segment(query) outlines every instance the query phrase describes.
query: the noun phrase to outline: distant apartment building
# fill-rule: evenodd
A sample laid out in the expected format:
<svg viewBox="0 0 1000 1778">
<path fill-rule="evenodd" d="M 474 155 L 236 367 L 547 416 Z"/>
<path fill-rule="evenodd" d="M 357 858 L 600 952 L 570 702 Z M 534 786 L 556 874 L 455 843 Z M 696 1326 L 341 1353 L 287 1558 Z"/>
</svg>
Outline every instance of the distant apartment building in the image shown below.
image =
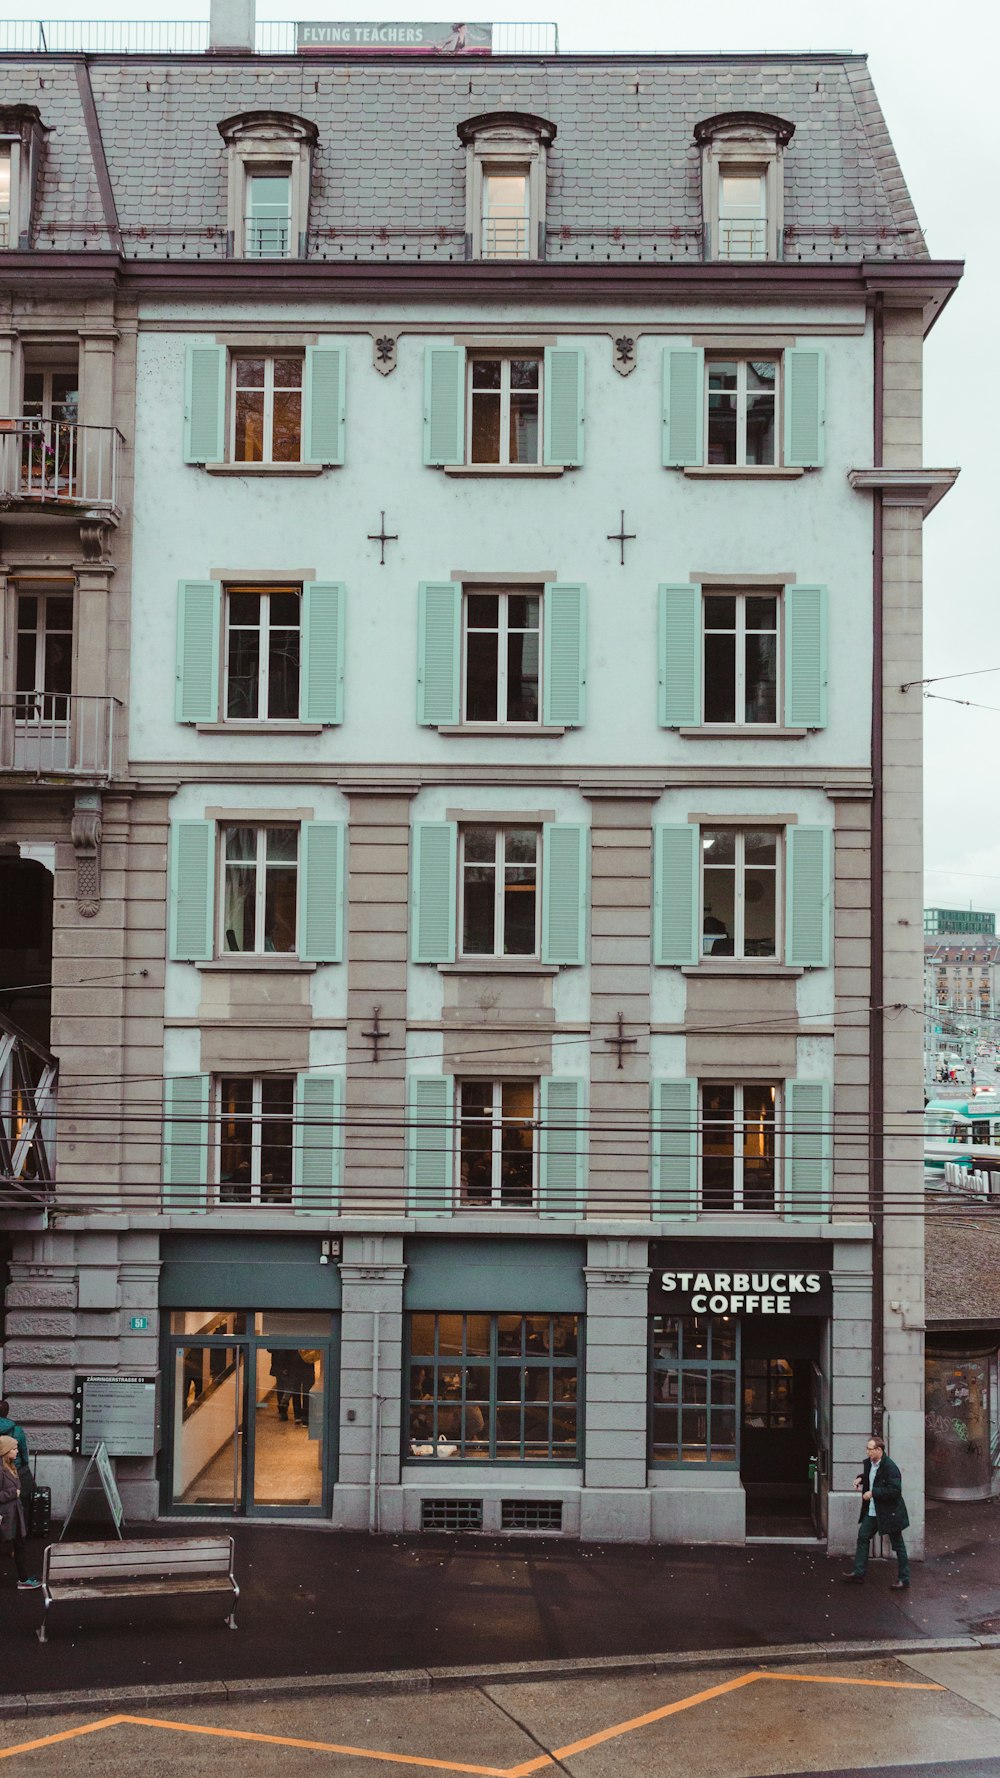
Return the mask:
<svg viewBox="0 0 1000 1778">
<path fill-rule="evenodd" d="M 0 144 L 12 172 L 8 245 L 0 252 L 5 668 L 0 760 L 0 1021 L 26 1077 L 2 1076 L 5 1383 L 62 1510 L 79 1463 L 87 1379 L 118 1379 L 131 1408 L 106 1430 L 129 1517 L 316 1518 L 342 1528 L 544 1530 L 586 1539 L 693 1542 L 788 1534 L 853 1548 L 858 1455 L 874 1420 L 903 1468 L 919 1552 L 924 1454 L 920 1131 L 909 1127 L 921 1084 L 920 696 L 921 524 L 958 472 L 925 467 L 920 418 L 923 344 L 962 272 L 930 257 L 861 55 L 593 56 L 254 52 L 251 38 L 205 53 L 6 53 Z"/>
<path fill-rule="evenodd" d="M 978 1019 L 991 1020 L 1000 1008 L 1000 942 L 991 938 L 970 936 L 964 939 L 958 938 L 925 939 L 924 947 L 925 1007 L 931 1011 L 941 1011 L 956 1015 L 971 1015 Z"/>
<path fill-rule="evenodd" d="M 995 914 L 967 909 L 924 908 L 924 936 L 995 936 Z"/>
</svg>

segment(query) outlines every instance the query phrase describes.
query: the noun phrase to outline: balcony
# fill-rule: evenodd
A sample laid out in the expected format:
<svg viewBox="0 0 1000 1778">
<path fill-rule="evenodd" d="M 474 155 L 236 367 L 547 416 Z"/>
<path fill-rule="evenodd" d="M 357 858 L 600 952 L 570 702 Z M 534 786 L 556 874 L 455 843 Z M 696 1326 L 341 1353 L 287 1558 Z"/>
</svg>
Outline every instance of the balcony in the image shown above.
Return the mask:
<svg viewBox="0 0 1000 1778">
<path fill-rule="evenodd" d="M 117 429 L 27 416 L 0 418 L 0 507 L 30 509 L 100 509 L 110 515 L 118 512 L 119 457 L 124 441 Z"/>
<path fill-rule="evenodd" d="M 258 259 L 287 258 L 290 252 L 290 223 L 288 219 L 270 219 L 248 216 L 244 220 L 245 238 L 245 257 Z"/>
<path fill-rule="evenodd" d="M 482 259 L 523 259 L 529 257 L 529 241 L 530 219 L 526 216 L 483 216 L 481 225 Z"/>
<path fill-rule="evenodd" d="M 719 225 L 719 238 L 718 259 L 730 261 L 764 261 L 767 257 L 767 224 L 766 220 L 740 221 L 721 219 Z"/>
<path fill-rule="evenodd" d="M 0 1227 L 39 1226 L 52 1197 L 53 1174 L 49 1151 L 54 1142 L 57 1066 L 55 1058 L 0 1012 Z"/>
<path fill-rule="evenodd" d="M 121 700 L 107 696 L 73 695 L 36 690 L 0 696 L 0 776 L 14 775 L 34 780 L 78 780 L 104 782 L 120 774 L 120 751 L 125 739 Z"/>
</svg>

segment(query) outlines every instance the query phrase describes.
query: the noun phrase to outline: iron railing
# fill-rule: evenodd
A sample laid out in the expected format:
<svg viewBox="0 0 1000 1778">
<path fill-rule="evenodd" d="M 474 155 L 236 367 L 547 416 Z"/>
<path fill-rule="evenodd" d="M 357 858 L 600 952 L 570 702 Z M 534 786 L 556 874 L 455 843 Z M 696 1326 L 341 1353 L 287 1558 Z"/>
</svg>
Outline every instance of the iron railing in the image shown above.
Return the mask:
<svg viewBox="0 0 1000 1778">
<path fill-rule="evenodd" d="M 0 52 L 123 54 L 203 54 L 209 49 L 209 26 L 207 21 L 107 20 L 29 20 L 0 20 Z M 493 23 L 492 50 L 493 55 L 558 55 L 558 28 L 555 23 L 533 21 Z M 264 57 L 296 54 L 295 21 L 258 21 L 255 31 L 255 53 Z M 310 59 L 326 52 L 310 50 Z"/>
<path fill-rule="evenodd" d="M 35 691 L 13 693 L 0 698 L 0 773 L 19 774 L 36 779 L 64 776 L 103 780 L 116 776 L 118 747 L 123 737 L 120 700 L 109 696 L 75 695 Z"/>
<path fill-rule="evenodd" d="M 290 223 L 288 219 L 262 219 L 258 217 L 247 217 L 244 222 L 245 258 L 288 258 L 290 249 Z"/>
<path fill-rule="evenodd" d="M 41 1210 L 51 1196 L 55 1131 L 55 1104 L 58 1063 L 48 1050 L 38 1044 L 0 1011 L 0 1217 L 5 1210 Z"/>
<path fill-rule="evenodd" d="M 10 220 L 8 215 L 0 215 L 0 249 L 8 248 L 10 240 Z"/>
<path fill-rule="evenodd" d="M 119 453 L 124 441 L 116 428 L 28 416 L 0 417 L 0 500 L 6 505 L 23 503 L 67 504 L 118 508 Z"/>
<path fill-rule="evenodd" d="M 520 259 L 529 257 L 529 219 L 525 217 L 492 217 L 483 216 L 482 221 L 481 250 L 483 259 Z"/>
<path fill-rule="evenodd" d="M 767 224 L 765 220 L 745 221 L 732 221 L 721 219 L 719 225 L 719 239 L 718 258 L 726 260 L 764 260 L 767 256 Z"/>
</svg>

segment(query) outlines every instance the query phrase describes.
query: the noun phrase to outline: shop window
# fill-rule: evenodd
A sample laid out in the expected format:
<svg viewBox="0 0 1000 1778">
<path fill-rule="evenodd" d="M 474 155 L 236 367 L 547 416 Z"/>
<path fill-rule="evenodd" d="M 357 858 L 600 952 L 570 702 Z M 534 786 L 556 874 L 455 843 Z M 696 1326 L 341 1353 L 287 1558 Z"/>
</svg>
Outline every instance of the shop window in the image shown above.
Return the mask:
<svg viewBox="0 0 1000 1778">
<path fill-rule="evenodd" d="M 292 1203 L 295 1076 L 268 1075 L 261 1077 L 222 1076 L 217 1083 L 218 1121 L 218 1197 L 220 1205 L 266 1205 Z"/>
<path fill-rule="evenodd" d="M 737 1381 L 739 1373 L 739 1322 L 733 1317 L 653 1316 L 651 1331 L 651 1459 L 653 1464 L 735 1466 L 738 1459 L 737 1428 Z"/>
<path fill-rule="evenodd" d="M 495 827 L 478 825 L 461 828 L 461 955 L 471 957 L 536 957 L 538 945 L 538 921 L 539 829 Z"/>
<path fill-rule="evenodd" d="M 467 588 L 464 597 L 464 718 L 465 722 L 508 724 L 538 723 L 540 716 L 540 678 L 543 602 L 541 589 L 497 590 Z"/>
<path fill-rule="evenodd" d="M 704 1082 L 701 1088 L 702 1155 L 701 1160 L 701 1210 L 707 1213 L 773 1214 L 778 1206 L 776 1139 L 778 1085 L 754 1082 L 743 1084 Z"/>
<path fill-rule="evenodd" d="M 792 1429 L 794 1422 L 794 1370 L 792 1362 L 786 1358 L 752 1358 L 747 1356 L 743 1364 L 743 1425 L 749 1428 L 767 1431 Z"/>
<path fill-rule="evenodd" d="M 571 1314 L 414 1313 L 409 1317 L 407 1418 L 404 1452 L 409 1459 L 514 1463 L 546 1462 L 575 1463 L 580 1459 L 581 1319 Z"/>
<path fill-rule="evenodd" d="M 726 827 L 701 829 L 702 867 L 702 954 L 707 957 L 775 959 L 778 955 L 779 909 L 779 834 L 777 829 L 741 829 Z"/>
<path fill-rule="evenodd" d="M 298 828 L 276 826 L 229 826 L 222 828 L 223 874 L 220 947 L 224 953 L 291 953 L 295 951 L 298 880 Z"/>
<path fill-rule="evenodd" d="M 536 1201 L 537 1152 L 536 1145 L 538 1083 L 533 1081 L 467 1081 L 458 1082 L 459 1160 L 459 1208 L 468 1209 L 532 1210 Z"/>
</svg>

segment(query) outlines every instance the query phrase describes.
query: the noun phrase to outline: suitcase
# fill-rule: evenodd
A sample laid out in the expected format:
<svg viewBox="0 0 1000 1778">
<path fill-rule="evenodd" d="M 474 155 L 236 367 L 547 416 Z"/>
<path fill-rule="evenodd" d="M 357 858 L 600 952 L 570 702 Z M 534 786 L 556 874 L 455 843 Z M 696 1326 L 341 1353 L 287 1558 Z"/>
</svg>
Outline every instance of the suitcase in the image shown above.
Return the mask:
<svg viewBox="0 0 1000 1778">
<path fill-rule="evenodd" d="M 28 1537 L 43 1539 L 49 1536 L 51 1529 L 51 1489 L 35 1484 L 27 1516 L 28 1517 Z"/>
</svg>

